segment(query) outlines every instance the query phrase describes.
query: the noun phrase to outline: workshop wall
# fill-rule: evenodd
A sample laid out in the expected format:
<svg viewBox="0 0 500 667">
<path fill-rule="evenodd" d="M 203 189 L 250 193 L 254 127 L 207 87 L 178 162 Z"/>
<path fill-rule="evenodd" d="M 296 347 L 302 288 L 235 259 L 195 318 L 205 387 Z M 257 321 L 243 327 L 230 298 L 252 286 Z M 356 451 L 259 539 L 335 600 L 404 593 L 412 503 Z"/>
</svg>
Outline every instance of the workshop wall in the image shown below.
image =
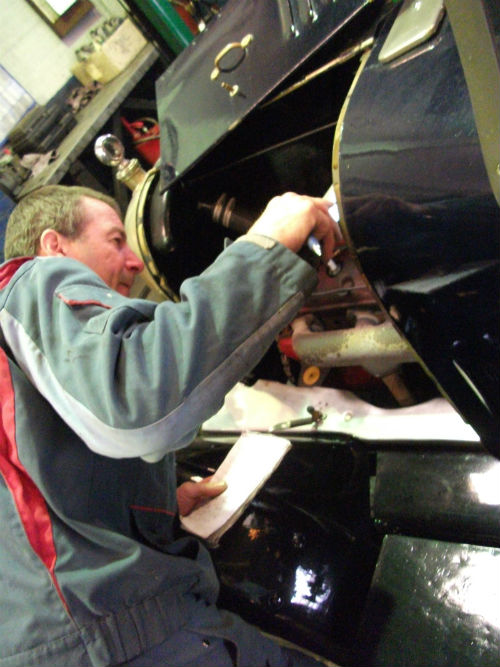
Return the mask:
<svg viewBox="0 0 500 667">
<path fill-rule="evenodd" d="M 64 40 L 58 37 L 29 4 L 24 0 L 10 0 L 0 3 L 0 63 L 39 104 L 44 104 L 71 78 L 71 67 L 75 61 L 74 52 L 78 45 L 86 41 L 84 34 L 71 44 L 71 35 Z M 104 18 L 117 15 L 122 16 L 127 12 L 117 0 L 92 0 L 97 12 Z"/>
</svg>

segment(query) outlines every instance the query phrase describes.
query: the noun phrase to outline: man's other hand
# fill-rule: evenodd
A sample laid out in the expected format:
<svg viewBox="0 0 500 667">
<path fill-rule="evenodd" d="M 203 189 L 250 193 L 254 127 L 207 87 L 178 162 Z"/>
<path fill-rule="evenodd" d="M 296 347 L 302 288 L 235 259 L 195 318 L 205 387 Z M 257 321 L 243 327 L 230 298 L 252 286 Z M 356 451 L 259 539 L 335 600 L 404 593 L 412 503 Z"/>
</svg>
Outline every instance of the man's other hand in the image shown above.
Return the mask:
<svg viewBox="0 0 500 667">
<path fill-rule="evenodd" d="M 177 498 L 179 513 L 182 516 L 187 516 L 195 509 L 204 503 L 208 499 L 218 496 L 228 487 L 225 481 L 213 482 L 211 476 L 197 482 L 193 481 L 187 481 L 181 484 L 177 489 Z"/>
</svg>

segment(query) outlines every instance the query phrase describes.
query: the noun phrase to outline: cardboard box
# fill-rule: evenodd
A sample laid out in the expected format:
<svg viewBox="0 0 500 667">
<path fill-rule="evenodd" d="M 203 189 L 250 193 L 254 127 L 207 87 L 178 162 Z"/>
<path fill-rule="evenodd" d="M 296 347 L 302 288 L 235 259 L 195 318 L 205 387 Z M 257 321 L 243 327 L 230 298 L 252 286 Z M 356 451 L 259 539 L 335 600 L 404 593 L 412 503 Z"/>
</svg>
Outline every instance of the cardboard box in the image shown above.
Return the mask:
<svg viewBox="0 0 500 667">
<path fill-rule="evenodd" d="M 146 45 L 147 41 L 142 34 L 129 19 L 125 19 L 113 34 L 94 52 L 83 62 L 78 62 L 73 66 L 71 71 L 83 85 L 90 85 L 95 81 L 104 84 L 110 81 L 126 68 L 135 57 Z"/>
</svg>

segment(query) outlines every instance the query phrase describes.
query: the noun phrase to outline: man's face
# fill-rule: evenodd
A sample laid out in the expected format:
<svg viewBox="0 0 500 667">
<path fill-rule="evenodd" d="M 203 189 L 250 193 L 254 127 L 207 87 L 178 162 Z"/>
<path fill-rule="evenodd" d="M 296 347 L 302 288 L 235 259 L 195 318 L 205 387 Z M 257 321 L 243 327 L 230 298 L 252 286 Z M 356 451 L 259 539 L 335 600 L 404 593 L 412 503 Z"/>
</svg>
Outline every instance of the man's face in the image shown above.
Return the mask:
<svg viewBox="0 0 500 667">
<path fill-rule="evenodd" d="M 82 201 L 85 222 L 82 231 L 78 237 L 74 239 L 65 238 L 65 255 L 78 260 L 85 264 L 97 273 L 106 284 L 124 296 L 128 297 L 135 275 L 143 270 L 143 263 L 128 246 L 123 223 L 113 208 L 100 200 L 84 197 Z"/>
</svg>

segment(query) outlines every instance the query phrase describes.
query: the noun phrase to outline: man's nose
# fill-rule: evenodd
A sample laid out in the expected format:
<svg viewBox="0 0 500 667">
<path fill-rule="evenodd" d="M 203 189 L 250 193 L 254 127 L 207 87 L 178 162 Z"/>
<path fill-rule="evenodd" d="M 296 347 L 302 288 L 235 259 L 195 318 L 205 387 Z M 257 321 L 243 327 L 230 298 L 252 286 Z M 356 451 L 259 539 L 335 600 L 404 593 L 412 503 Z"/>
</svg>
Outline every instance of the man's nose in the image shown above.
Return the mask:
<svg viewBox="0 0 500 667">
<path fill-rule="evenodd" d="M 139 273 L 144 269 L 144 264 L 140 258 L 128 247 L 128 253 L 126 263 L 127 269 L 135 273 Z"/>
</svg>

